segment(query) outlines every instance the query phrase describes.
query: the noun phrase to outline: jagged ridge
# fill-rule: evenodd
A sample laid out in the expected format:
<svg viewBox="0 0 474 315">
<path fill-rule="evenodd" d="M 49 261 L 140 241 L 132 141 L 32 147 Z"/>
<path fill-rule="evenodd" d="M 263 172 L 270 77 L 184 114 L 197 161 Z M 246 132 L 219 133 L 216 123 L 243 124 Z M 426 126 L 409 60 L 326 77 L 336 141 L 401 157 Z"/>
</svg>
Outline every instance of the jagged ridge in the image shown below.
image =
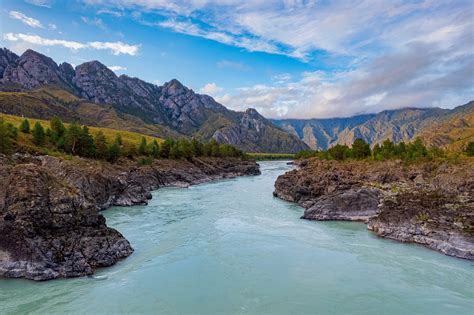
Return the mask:
<svg viewBox="0 0 474 315">
<path fill-rule="evenodd" d="M 217 102 L 210 96 L 198 94 L 174 79 L 161 86 L 157 86 L 139 79 L 124 75 L 118 76 L 99 61 L 86 62 L 74 68 L 68 63 L 57 64 L 50 58 L 32 50 L 27 50 L 19 57 L 5 48 L 0 50 L 0 91 L 21 91 L 49 87 L 63 89 L 78 97 L 97 104 L 110 105 L 120 113 L 137 117 L 148 124 L 159 124 L 185 136 L 197 136 L 204 140 L 214 139 L 218 141 L 232 144 L 244 150 L 258 152 L 294 152 L 307 148 L 303 141 L 275 126 L 261 115 L 255 115 L 255 110 L 243 112 L 232 111 Z"/>
</svg>

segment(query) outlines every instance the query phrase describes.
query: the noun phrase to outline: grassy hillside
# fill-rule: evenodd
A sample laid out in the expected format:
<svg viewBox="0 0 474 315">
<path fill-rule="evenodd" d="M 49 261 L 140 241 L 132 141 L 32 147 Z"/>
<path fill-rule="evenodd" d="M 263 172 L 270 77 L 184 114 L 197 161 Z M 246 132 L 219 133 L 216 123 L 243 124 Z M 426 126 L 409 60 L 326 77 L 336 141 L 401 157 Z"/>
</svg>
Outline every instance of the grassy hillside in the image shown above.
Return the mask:
<svg viewBox="0 0 474 315">
<path fill-rule="evenodd" d="M 166 127 L 155 124 L 147 124 L 138 117 L 117 112 L 112 106 L 106 105 L 101 105 L 84 101 L 64 90 L 50 87 L 27 92 L 0 92 L 0 112 L 12 115 L 38 119 L 50 119 L 54 116 L 59 116 L 64 122 L 78 122 L 82 124 L 90 126 L 129 131 L 135 133 L 139 133 L 161 138 L 179 138 L 184 136 Z"/>
<path fill-rule="evenodd" d="M 460 151 L 470 142 L 474 141 L 474 101 L 453 110 L 450 114 L 437 121 L 434 121 L 425 128 L 421 130 L 418 134 L 428 145 L 443 147 L 453 151 Z"/>
<path fill-rule="evenodd" d="M 163 139 L 128 131 L 124 131 L 107 128 L 104 128 L 88 126 L 92 135 L 95 136 L 100 130 L 104 134 L 108 143 L 112 143 L 118 134 L 121 136 L 124 146 L 132 146 L 137 147 L 144 136 L 149 144 L 155 138 L 160 144 L 164 141 Z M 32 141 L 32 135 L 18 132 L 18 140 L 17 138 L 18 145 L 28 150 L 40 152 L 45 150 L 35 146 Z M 0 113 L 0 116 L 5 122 L 13 124 L 17 129 L 21 123 L 25 118 L 17 116 L 4 114 Z M 50 122 L 45 120 L 33 119 L 28 119 L 31 127 L 32 128 L 36 122 L 39 122 L 45 130 L 50 127 Z M 69 124 L 65 123 L 66 128 Z"/>
</svg>

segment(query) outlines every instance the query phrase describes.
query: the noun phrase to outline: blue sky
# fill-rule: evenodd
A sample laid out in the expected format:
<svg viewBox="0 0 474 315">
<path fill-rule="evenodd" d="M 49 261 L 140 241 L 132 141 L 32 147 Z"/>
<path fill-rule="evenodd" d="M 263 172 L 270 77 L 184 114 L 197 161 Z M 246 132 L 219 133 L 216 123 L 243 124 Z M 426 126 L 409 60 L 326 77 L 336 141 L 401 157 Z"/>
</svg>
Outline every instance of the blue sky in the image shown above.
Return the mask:
<svg viewBox="0 0 474 315">
<path fill-rule="evenodd" d="M 160 0 L 79 0 L 75 1 L 41 0 L 12 1 L 0 0 L 0 44 L 19 54 L 29 48 L 42 52 L 58 62 L 66 61 L 74 65 L 90 60 L 99 60 L 117 73 L 137 77 L 159 85 L 175 77 L 198 92 L 209 94 L 228 107 L 238 110 L 254 107 L 269 118 L 312 118 L 344 116 L 412 106 L 431 106 L 452 107 L 474 99 L 474 10 L 472 1 L 456 0 L 383 1 L 379 0 L 340 1 L 268 0 L 251 1 L 221 0 L 164 1 Z"/>
</svg>

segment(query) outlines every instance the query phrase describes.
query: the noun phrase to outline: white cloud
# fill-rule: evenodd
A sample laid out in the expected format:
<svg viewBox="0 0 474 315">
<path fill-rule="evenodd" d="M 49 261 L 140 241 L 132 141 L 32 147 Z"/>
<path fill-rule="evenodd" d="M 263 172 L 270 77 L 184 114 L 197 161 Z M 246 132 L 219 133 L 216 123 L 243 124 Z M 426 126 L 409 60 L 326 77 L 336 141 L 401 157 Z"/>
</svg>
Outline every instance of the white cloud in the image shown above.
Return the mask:
<svg viewBox="0 0 474 315">
<path fill-rule="evenodd" d="M 126 44 L 122 42 L 101 42 L 95 41 L 97 42 L 90 42 L 89 41 L 88 46 L 94 49 L 103 50 L 110 50 L 114 55 L 127 54 L 133 56 L 137 54 L 139 49 L 139 45 L 132 45 Z"/>
<path fill-rule="evenodd" d="M 32 35 L 19 33 L 17 34 L 11 33 L 7 33 L 2 37 L 6 40 L 15 42 L 22 41 L 30 44 L 42 46 L 60 46 L 74 50 L 85 49 L 108 50 L 115 55 L 126 54 L 133 56 L 137 54 L 139 49 L 139 45 L 132 45 L 126 44 L 122 42 L 91 42 L 83 43 L 75 41 L 64 40 L 54 39 L 49 39 L 41 37 L 37 35 Z"/>
<path fill-rule="evenodd" d="M 87 47 L 87 45 L 79 42 L 73 41 L 62 40 L 54 39 L 48 39 L 35 35 L 7 33 L 8 34 L 4 34 L 4 39 L 10 41 L 23 41 L 32 44 L 42 46 L 60 46 L 68 48 L 74 50 L 83 49 Z"/>
<path fill-rule="evenodd" d="M 111 70 L 115 72 L 124 71 L 128 70 L 126 69 L 128 68 L 121 66 L 106 66 Z"/>
<path fill-rule="evenodd" d="M 25 0 L 27 3 L 42 7 L 51 8 L 53 1 L 51 0 Z"/>
<path fill-rule="evenodd" d="M 395 109 L 405 107 L 424 107 L 435 106 L 450 107 L 470 101 L 474 92 L 474 59 L 471 53 L 456 55 L 445 58 L 450 53 L 436 44 L 420 43 L 410 46 L 404 51 L 378 57 L 352 70 L 328 73 L 319 71 L 303 73 L 298 80 L 276 82 L 271 85 L 257 85 L 241 88 L 233 95 L 226 95 L 219 100 L 231 108 L 237 110 L 244 110 L 249 107 L 255 108 L 265 116 L 273 118 L 322 118 L 348 116 L 366 113 L 372 113 L 387 109 Z"/>
<path fill-rule="evenodd" d="M 34 28 L 44 28 L 44 27 L 39 20 L 29 17 L 22 13 L 18 11 L 10 11 L 9 14 L 10 18 L 18 20 L 27 25 Z"/>
<path fill-rule="evenodd" d="M 310 72 L 290 76 L 283 74 L 270 78 L 267 83 L 241 88 L 234 93 L 228 93 L 216 98 L 224 104 L 240 110 L 253 106 L 269 117 L 296 117 L 301 118 L 343 116 L 410 106 L 452 106 L 471 99 L 474 94 L 474 53 L 472 48 L 474 24 L 471 1 L 465 0 L 426 0 L 410 1 L 396 0 L 320 1 L 278 0 L 258 1 L 224 0 L 177 0 L 173 1 L 157 0 L 85 0 L 91 4 L 107 9 L 119 8 L 125 15 L 130 16 L 145 24 L 215 41 L 247 50 L 278 54 L 308 62 L 308 68 L 329 70 Z M 218 63 L 219 67 L 237 70 L 239 66 L 231 63 Z"/>
<path fill-rule="evenodd" d="M 237 36 L 228 32 L 209 29 L 204 29 L 201 25 L 187 21 L 179 21 L 175 19 L 171 19 L 158 23 L 143 23 L 152 26 L 159 26 L 163 28 L 171 29 L 175 32 L 195 36 L 213 40 L 224 44 L 231 45 L 242 48 L 252 52 L 257 51 L 265 52 L 275 54 L 286 54 L 280 51 L 276 45 L 268 41 L 257 38 L 252 38 Z"/>
<path fill-rule="evenodd" d="M 217 94 L 223 91 L 223 88 L 218 86 L 216 83 L 207 83 L 205 86 L 200 89 L 200 93 L 207 94 L 212 96 Z"/>
<path fill-rule="evenodd" d="M 183 0 L 168 1 L 160 0 L 83 0 L 88 4 L 97 5 L 104 10 L 119 8 L 132 11 L 135 17 L 139 19 L 152 13 L 165 17 L 164 21 L 151 23 L 142 21 L 146 24 L 167 28 L 177 32 L 205 38 L 253 51 L 259 51 L 290 56 L 307 62 L 312 59 L 311 54 L 317 50 L 323 50 L 333 54 L 354 56 L 367 46 L 374 45 L 379 49 L 384 45 L 396 42 L 388 39 L 382 43 L 382 33 L 386 30 L 414 20 L 427 21 L 469 10 L 469 4 L 464 1 L 453 2 L 449 0 L 423 0 L 407 3 L 401 0 L 385 1 L 374 0 L 344 1 L 280 1 L 200 0 L 189 1 Z M 142 16 L 142 12 L 148 13 Z"/>
</svg>

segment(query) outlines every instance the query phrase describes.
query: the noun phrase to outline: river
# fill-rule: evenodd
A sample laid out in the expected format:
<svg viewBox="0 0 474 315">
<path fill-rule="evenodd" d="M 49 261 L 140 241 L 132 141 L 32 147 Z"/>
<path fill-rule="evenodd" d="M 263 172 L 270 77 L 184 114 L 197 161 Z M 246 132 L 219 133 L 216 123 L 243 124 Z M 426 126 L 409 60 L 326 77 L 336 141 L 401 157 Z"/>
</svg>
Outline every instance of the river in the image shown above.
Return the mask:
<svg viewBox="0 0 474 315">
<path fill-rule="evenodd" d="M 60 314 L 69 313 L 102 314 L 128 313 L 195 314 L 471 314 L 474 307 L 474 266 L 472 262 L 445 256 L 417 245 L 399 243 L 375 237 L 362 223 L 342 222 L 316 222 L 301 220 L 302 208 L 272 197 L 273 185 L 276 177 L 289 169 L 285 162 L 261 162 L 262 175 L 223 180 L 191 187 L 187 189 L 167 188 L 153 192 L 153 198 L 147 206 L 115 207 L 104 212 L 108 225 L 121 231 L 135 249 L 134 254 L 112 267 L 99 270 L 93 277 L 38 282 L 14 279 L 0 279 L 0 314 L 17 313 Z"/>
</svg>

